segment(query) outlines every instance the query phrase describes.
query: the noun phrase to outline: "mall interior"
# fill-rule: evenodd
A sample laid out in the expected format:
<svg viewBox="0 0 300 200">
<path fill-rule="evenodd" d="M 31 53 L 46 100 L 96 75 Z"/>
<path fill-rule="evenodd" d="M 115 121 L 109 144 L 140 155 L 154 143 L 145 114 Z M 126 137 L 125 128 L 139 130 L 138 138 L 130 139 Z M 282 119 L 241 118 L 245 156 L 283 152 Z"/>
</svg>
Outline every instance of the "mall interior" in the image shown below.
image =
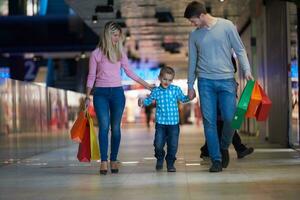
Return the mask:
<svg viewBox="0 0 300 200">
<path fill-rule="evenodd" d="M 231 144 L 229 149 L 230 157 L 229 166 L 220 173 L 209 173 L 210 159 L 201 155 L 200 147 L 205 143 L 203 123 L 198 94 L 194 100 L 184 104 L 179 103 L 180 131 L 175 173 L 171 173 L 164 169 L 156 172 L 153 142 L 155 131 L 155 107 L 147 110 L 138 106 L 138 98 L 146 96 L 151 92 L 129 78 L 121 70 L 122 84 L 125 92 L 126 102 L 121 124 L 122 136 L 118 157 L 119 173 L 108 173 L 104 176 L 99 174 L 100 159 L 87 162 L 80 162 L 77 157 L 80 145 L 70 138 L 70 131 L 82 107 L 82 102 L 85 96 L 90 54 L 96 47 L 101 38 L 99 34 L 107 21 L 114 21 L 120 25 L 124 34 L 124 46 L 129 59 L 130 67 L 136 74 L 149 83 L 159 85 L 158 75 L 161 68 L 165 66 L 172 66 L 176 73 L 173 83 L 187 93 L 188 53 L 189 33 L 195 29 L 184 16 L 185 7 L 193 0 L 0 0 L 0 200 L 24 199 L 29 200 L 88 199 L 115 200 L 119 199 L 144 200 L 249 199 L 300 199 L 300 171 L 299 94 L 298 90 L 300 33 L 297 28 L 300 23 L 300 0 L 205 0 L 206 11 L 213 16 L 230 20 L 235 25 L 245 47 L 253 76 L 264 90 L 272 103 L 267 119 L 259 121 L 254 118 L 245 118 L 241 126 L 237 131 L 243 143 L 250 152 L 241 156 Z M 235 77 L 238 84 L 238 97 L 247 83 L 239 66 Z M 97 134 L 99 127 L 92 104 L 89 110 Z"/>
</svg>

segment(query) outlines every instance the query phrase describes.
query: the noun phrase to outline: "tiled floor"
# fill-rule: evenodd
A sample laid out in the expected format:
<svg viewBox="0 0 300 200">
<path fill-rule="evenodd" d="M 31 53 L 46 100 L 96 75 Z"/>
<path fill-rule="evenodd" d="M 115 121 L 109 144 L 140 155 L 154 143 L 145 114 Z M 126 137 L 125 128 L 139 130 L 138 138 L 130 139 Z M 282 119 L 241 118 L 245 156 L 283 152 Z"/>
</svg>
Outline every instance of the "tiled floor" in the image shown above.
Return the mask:
<svg viewBox="0 0 300 200">
<path fill-rule="evenodd" d="M 254 154 L 238 161 L 235 152 L 231 149 L 231 161 L 228 168 L 221 173 L 209 173 L 207 164 L 200 161 L 199 154 L 200 145 L 203 141 L 201 129 L 194 126 L 182 126 L 178 159 L 176 163 L 177 173 L 158 172 L 154 170 L 155 161 L 153 157 L 152 141 L 153 137 L 153 129 L 149 130 L 142 128 L 127 128 L 123 131 L 121 148 L 119 156 L 121 164 L 120 173 L 103 176 L 98 175 L 98 163 L 80 163 L 76 160 L 77 144 L 70 145 L 69 147 L 58 149 L 21 160 L 18 162 L 0 167 L 0 200 L 25 199 L 32 200 L 39 199 L 43 200 L 52 199 L 109 200 L 117 200 L 121 199 L 132 200 L 163 200 L 168 199 L 172 200 L 221 199 L 248 199 L 252 200 L 285 199 L 300 199 L 300 154 L 290 149 L 275 148 L 269 145 L 259 144 L 250 138 L 244 138 L 245 141 L 256 148 Z"/>
</svg>

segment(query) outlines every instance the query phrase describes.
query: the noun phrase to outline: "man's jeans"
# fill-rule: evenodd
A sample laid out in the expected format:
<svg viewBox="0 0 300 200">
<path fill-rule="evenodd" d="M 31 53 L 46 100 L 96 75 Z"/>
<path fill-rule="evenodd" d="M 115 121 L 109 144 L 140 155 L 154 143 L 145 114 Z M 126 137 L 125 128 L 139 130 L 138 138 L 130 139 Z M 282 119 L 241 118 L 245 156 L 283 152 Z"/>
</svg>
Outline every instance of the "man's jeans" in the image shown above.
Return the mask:
<svg viewBox="0 0 300 200">
<path fill-rule="evenodd" d="M 123 112 L 125 105 L 125 100 L 124 91 L 122 87 L 96 87 L 94 93 L 94 105 L 98 121 L 99 127 L 99 139 L 101 159 L 103 161 L 107 161 L 108 157 L 108 138 L 109 128 L 111 125 L 111 145 L 110 160 L 116 162 L 119 149 L 121 137 L 121 131 L 120 126 Z"/>
<path fill-rule="evenodd" d="M 204 130 L 210 156 L 212 160 L 222 160 L 220 150 L 221 149 L 227 150 L 232 141 L 232 137 L 234 133 L 234 129 L 231 128 L 231 122 L 234 116 L 236 108 L 236 89 L 237 87 L 235 79 L 228 79 L 214 80 L 202 78 L 198 78 L 198 87 L 200 99 L 200 103 L 202 111 L 203 116 Z M 217 123 L 217 102 L 219 102 L 219 106 L 224 124 L 222 132 L 222 138 L 220 144 L 218 139 L 217 128 L 216 121 Z"/>
<path fill-rule="evenodd" d="M 180 128 L 179 129 L 179 124 L 175 125 L 165 125 L 156 123 L 156 127 L 154 142 L 155 152 L 155 156 L 158 160 L 162 161 L 160 160 L 166 159 L 167 163 L 172 164 L 173 164 L 176 159 L 176 155 L 178 147 L 179 132 Z M 167 144 L 167 154 L 165 159 L 165 153 L 164 148 L 166 142 Z"/>
</svg>

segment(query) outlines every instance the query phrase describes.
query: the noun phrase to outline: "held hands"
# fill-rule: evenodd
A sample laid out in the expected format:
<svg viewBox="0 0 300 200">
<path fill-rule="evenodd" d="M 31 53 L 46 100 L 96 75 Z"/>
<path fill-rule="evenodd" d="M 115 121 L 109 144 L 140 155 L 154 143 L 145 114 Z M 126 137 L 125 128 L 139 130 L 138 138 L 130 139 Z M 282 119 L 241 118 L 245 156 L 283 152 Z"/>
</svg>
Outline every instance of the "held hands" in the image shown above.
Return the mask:
<svg viewBox="0 0 300 200">
<path fill-rule="evenodd" d="M 155 84 L 148 84 L 148 85 L 147 89 L 151 90 L 155 88 Z"/>
<path fill-rule="evenodd" d="M 192 88 L 193 89 L 188 89 L 188 96 L 190 100 L 194 99 L 196 96 L 195 90 Z"/>
<path fill-rule="evenodd" d="M 139 98 L 138 101 L 138 105 L 139 107 L 143 107 L 143 104 L 144 98 Z"/>
</svg>

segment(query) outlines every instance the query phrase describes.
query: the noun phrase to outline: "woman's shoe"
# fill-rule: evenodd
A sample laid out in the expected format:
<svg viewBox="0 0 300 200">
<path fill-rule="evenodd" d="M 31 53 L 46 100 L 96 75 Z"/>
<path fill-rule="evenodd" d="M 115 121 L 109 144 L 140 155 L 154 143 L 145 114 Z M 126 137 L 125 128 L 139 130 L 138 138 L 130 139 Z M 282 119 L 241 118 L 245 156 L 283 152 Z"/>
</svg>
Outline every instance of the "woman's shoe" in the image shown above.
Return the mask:
<svg viewBox="0 0 300 200">
<path fill-rule="evenodd" d="M 111 169 L 111 173 L 118 173 L 119 172 L 118 165 L 117 161 L 111 161 L 110 164 Z"/>
<path fill-rule="evenodd" d="M 100 171 L 99 171 L 101 175 L 106 175 L 108 170 L 108 166 L 107 161 L 103 161 L 102 163 L 101 161 L 100 167 Z"/>
</svg>

